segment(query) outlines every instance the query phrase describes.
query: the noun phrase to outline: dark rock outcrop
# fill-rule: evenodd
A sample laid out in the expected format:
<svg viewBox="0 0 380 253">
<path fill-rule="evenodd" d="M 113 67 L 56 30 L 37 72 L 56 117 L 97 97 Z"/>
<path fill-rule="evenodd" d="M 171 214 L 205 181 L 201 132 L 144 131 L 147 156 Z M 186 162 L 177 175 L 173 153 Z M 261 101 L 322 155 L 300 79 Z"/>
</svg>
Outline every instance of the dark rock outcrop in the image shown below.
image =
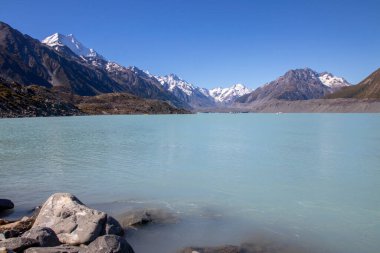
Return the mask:
<svg viewBox="0 0 380 253">
<path fill-rule="evenodd" d="M 59 93 L 47 88 L 35 85 L 29 86 L 24 86 L 13 82 L 9 82 L 0 78 L 0 117 L 26 117 L 49 116 L 61 116 L 82 115 L 83 113 L 71 102 L 61 97 Z"/>
<path fill-rule="evenodd" d="M 43 247 L 52 247 L 57 246 L 61 244 L 55 232 L 51 229 L 46 227 L 45 228 L 35 227 L 37 228 L 33 228 L 26 232 L 20 237 L 25 238 L 33 239 L 38 241 L 40 246 Z"/>
<path fill-rule="evenodd" d="M 90 97 L 82 97 L 78 98 L 77 107 L 83 112 L 87 114 L 93 115 L 106 114 L 185 114 L 190 112 L 183 109 L 178 109 L 172 106 L 165 102 L 158 100 L 147 99 L 143 99 L 127 93 L 114 93 L 112 94 L 104 94 L 96 96 Z"/>
<path fill-rule="evenodd" d="M 12 209 L 14 208 L 14 204 L 11 200 L 5 199 L 0 199 L 0 212 L 6 210 Z"/>
</svg>

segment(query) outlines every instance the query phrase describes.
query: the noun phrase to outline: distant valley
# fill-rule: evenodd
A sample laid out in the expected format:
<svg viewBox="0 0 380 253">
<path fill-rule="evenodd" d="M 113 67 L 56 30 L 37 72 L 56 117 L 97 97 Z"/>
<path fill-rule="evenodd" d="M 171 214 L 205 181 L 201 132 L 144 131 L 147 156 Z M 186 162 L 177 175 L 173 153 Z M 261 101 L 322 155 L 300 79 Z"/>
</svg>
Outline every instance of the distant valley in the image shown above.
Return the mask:
<svg viewBox="0 0 380 253">
<path fill-rule="evenodd" d="M 109 60 L 93 49 L 86 47 L 73 36 L 56 33 L 40 41 L 21 33 L 5 23 L 0 22 L 0 75 L 1 79 L 0 110 L 0 117 L 80 115 L 87 114 L 143 114 L 234 111 L 235 112 L 274 112 L 278 111 L 295 112 L 303 111 L 318 112 L 351 112 L 380 111 L 377 101 L 380 97 L 379 69 L 357 85 L 352 85 L 342 78 L 327 72 L 319 73 L 309 68 L 290 70 L 280 77 L 254 90 L 250 89 L 242 84 L 235 84 L 225 88 L 221 87 L 210 89 L 202 88 L 188 82 L 174 74 L 169 74 L 164 76 L 154 75 L 135 66 L 126 67 Z"/>
</svg>

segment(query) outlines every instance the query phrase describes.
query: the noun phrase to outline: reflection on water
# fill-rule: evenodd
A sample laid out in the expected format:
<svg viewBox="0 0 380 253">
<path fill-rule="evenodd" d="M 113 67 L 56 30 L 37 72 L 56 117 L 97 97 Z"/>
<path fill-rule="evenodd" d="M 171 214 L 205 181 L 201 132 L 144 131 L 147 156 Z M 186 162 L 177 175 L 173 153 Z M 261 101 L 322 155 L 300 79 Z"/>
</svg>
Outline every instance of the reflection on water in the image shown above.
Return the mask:
<svg viewBox="0 0 380 253">
<path fill-rule="evenodd" d="M 54 192 L 71 192 L 76 195 L 85 203 L 116 214 L 136 205 L 167 208 L 181 217 L 179 224 L 151 226 L 129 234 L 128 238 L 139 252 L 168 252 L 180 247 L 209 245 L 236 244 L 258 240 L 275 240 L 275 244 L 291 243 L 292 247 L 312 249 L 324 248 L 319 252 L 374 253 L 379 252 L 380 222 L 380 197 L 377 193 L 380 188 L 380 131 L 380 116 L 376 114 L 253 114 L 202 114 L 198 115 L 124 116 L 109 116 L 21 119 L 0 119 L 0 198 L 11 198 L 17 206 L 13 216 L 18 216 L 42 202 Z"/>
</svg>

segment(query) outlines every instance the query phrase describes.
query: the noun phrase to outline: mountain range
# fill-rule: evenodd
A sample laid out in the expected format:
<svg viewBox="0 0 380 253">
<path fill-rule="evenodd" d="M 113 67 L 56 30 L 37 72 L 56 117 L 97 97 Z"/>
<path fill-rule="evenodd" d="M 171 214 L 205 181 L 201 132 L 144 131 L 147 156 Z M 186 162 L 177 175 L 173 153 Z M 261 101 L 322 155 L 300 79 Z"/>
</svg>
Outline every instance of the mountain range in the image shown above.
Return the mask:
<svg viewBox="0 0 380 253">
<path fill-rule="evenodd" d="M 278 78 L 254 90 L 248 88 L 242 84 L 235 84 L 227 88 L 220 87 L 211 89 L 202 88 L 188 82 L 174 74 L 164 75 L 153 75 L 134 66 L 127 67 L 109 60 L 93 49 L 85 46 L 73 34 L 65 35 L 56 33 L 40 41 L 18 31 L 0 21 L 0 77 L 3 83 L 8 83 L 7 88 L 19 85 L 26 87 L 34 85 L 54 90 L 56 96 L 71 97 L 76 96 L 76 101 L 91 101 L 78 97 L 96 96 L 100 99 L 93 99 L 89 108 L 97 108 L 93 102 L 105 103 L 109 99 L 115 102 L 107 107 L 118 106 L 115 110 L 105 110 L 110 113 L 114 111 L 131 113 L 135 110 L 139 112 L 137 106 L 132 110 L 120 107 L 123 103 L 131 108 L 131 103 L 126 100 L 137 101 L 141 105 L 158 106 L 158 110 L 147 110 L 156 114 L 161 108 L 170 113 L 183 112 L 181 109 L 197 111 L 203 108 L 227 108 L 243 104 L 248 104 L 274 100 L 289 101 L 309 100 L 325 98 L 368 98 L 379 98 L 379 75 L 377 71 L 358 85 L 351 85 L 344 78 L 335 76 L 328 72 L 319 73 L 309 68 L 291 70 Z M 150 100 L 166 102 L 172 109 L 168 108 Z M 122 93 L 127 95 L 119 96 L 114 96 L 115 93 Z M 40 92 L 40 94 L 48 95 L 48 92 Z"/>
<path fill-rule="evenodd" d="M 184 104 L 180 104 L 171 98 L 167 97 L 165 98 L 178 106 L 195 108 L 202 107 L 210 107 L 222 104 L 228 104 L 237 98 L 251 91 L 241 84 L 233 86 L 229 88 L 218 88 L 210 90 L 198 87 L 180 78 L 176 74 L 171 74 L 164 76 L 152 76 L 149 72 L 141 70 L 135 66 L 129 67 L 125 67 L 117 63 L 109 61 L 93 49 L 85 46 L 75 38 L 73 34 L 65 35 L 57 33 L 45 38 L 41 42 L 59 52 L 67 51 L 66 47 L 83 60 L 95 67 L 107 71 L 112 78 L 123 84 L 133 82 L 129 72 L 131 71 L 142 79 L 156 87 L 162 88 L 173 95 Z M 127 91 L 138 96 L 144 97 L 145 90 L 152 90 L 152 87 L 148 87 L 140 84 L 133 87 L 128 87 Z M 162 95 L 156 94 L 151 98 L 165 99 Z M 162 86 L 158 85 L 157 80 Z"/>
</svg>

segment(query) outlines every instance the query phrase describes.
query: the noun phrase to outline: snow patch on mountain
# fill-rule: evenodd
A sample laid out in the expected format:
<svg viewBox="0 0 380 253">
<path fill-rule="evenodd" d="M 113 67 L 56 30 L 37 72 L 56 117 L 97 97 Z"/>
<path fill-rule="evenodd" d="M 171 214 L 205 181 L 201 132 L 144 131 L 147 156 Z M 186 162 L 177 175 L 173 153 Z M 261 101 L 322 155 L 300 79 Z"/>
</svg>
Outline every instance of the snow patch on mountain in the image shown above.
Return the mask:
<svg viewBox="0 0 380 253">
<path fill-rule="evenodd" d="M 345 87 L 350 85 L 344 78 L 335 76 L 333 74 L 326 72 L 324 72 L 319 74 L 319 80 L 325 85 L 332 88 L 338 88 Z"/>
<path fill-rule="evenodd" d="M 57 47 L 67 46 L 73 52 L 77 55 L 79 56 L 93 58 L 98 58 L 104 60 L 106 59 L 101 55 L 97 53 L 94 49 L 85 47 L 84 45 L 75 38 L 73 34 L 66 35 L 58 34 L 60 33 L 56 33 L 52 35 L 47 37 L 41 41 L 42 43 L 54 48 Z"/>
</svg>

